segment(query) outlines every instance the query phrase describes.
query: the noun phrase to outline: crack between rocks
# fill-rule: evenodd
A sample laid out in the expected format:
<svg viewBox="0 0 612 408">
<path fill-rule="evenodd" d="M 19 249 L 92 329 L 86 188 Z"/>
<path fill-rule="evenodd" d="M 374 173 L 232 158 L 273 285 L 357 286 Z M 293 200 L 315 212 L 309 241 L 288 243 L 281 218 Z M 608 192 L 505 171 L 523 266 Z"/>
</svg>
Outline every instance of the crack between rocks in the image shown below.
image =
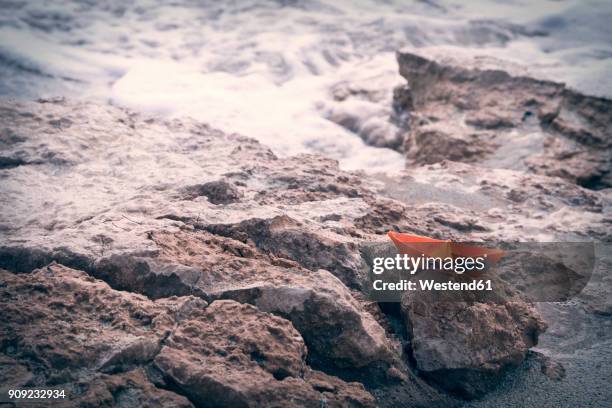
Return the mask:
<svg viewBox="0 0 612 408">
<path fill-rule="evenodd" d="M 18 256 L 14 259 L 7 259 L 13 256 L 2 251 L 4 249 L 14 249 L 9 247 L 0 248 L 0 268 L 5 270 L 14 274 L 28 274 L 38 269 L 47 268 L 53 265 L 62 265 L 69 268 L 84 272 L 88 275 L 109 285 L 112 289 L 125 292 L 138 294 L 143 296 L 152 301 L 169 298 L 176 296 L 185 296 L 189 295 L 200 298 L 208 302 L 210 300 L 205 293 L 200 293 L 197 289 L 197 284 L 201 278 L 200 274 L 194 283 L 184 286 L 190 290 L 188 294 L 171 293 L 166 296 L 151 296 L 151 293 L 146 290 L 139 290 L 129 287 L 119 286 L 114 282 L 112 278 L 102 276 L 100 267 L 96 267 L 93 259 L 83 255 L 75 254 L 62 254 L 59 256 L 52 251 L 47 252 L 29 248 L 18 248 L 17 252 L 26 257 L 33 255 L 36 259 L 25 261 L 21 261 Z M 162 277 L 179 279 L 179 278 L 174 272 Z M 123 275 L 119 271 L 116 275 Z M 25 267 L 21 267 L 17 265 L 25 265 Z"/>
</svg>

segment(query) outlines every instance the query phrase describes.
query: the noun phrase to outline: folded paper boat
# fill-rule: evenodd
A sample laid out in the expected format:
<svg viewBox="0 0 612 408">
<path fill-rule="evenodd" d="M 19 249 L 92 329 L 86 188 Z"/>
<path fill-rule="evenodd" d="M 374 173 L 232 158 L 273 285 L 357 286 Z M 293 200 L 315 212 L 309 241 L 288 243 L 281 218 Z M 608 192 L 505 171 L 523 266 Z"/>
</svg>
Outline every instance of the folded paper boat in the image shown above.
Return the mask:
<svg viewBox="0 0 612 408">
<path fill-rule="evenodd" d="M 473 258 L 482 257 L 486 257 L 488 265 L 494 265 L 504 256 L 505 252 L 499 249 L 486 247 L 463 243 L 454 242 L 450 240 L 440 240 L 427 237 L 389 231 L 388 236 L 393 242 L 400 253 L 415 256 L 419 256 L 424 255 L 430 257 L 438 257 L 443 258 L 450 257 L 454 258 L 461 257 L 469 257 Z"/>
</svg>

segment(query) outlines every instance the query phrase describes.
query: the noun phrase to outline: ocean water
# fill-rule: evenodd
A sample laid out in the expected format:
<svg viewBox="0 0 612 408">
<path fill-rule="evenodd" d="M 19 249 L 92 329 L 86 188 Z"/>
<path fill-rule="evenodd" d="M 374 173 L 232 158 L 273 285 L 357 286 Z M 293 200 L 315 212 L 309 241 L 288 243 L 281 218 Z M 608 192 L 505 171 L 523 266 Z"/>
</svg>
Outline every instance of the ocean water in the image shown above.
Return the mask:
<svg viewBox="0 0 612 408">
<path fill-rule="evenodd" d="M 144 0 L 98 1 L 0 0 L 0 96 L 30 99 L 59 96 L 109 103 L 168 118 L 190 116 L 229 132 L 238 132 L 261 140 L 281 156 L 302 153 L 320 153 L 338 160 L 343 168 L 376 172 L 398 170 L 404 166 L 403 156 L 391 149 L 365 145 L 360 135 L 376 133 L 388 136 L 397 131 L 389 121 L 392 88 L 405 81 L 398 75 L 394 54 L 397 49 L 441 49 L 450 54 L 457 51 L 494 56 L 526 65 L 529 69 L 590 94 L 612 97 L 612 2 L 603 0 L 500 0 L 328 1 L 306 0 L 162 1 Z M 366 90 L 367 97 L 345 103 L 336 101 L 333 90 L 343 84 Z M 341 114 L 359 118 L 353 126 L 342 126 L 329 119 Z"/>
</svg>

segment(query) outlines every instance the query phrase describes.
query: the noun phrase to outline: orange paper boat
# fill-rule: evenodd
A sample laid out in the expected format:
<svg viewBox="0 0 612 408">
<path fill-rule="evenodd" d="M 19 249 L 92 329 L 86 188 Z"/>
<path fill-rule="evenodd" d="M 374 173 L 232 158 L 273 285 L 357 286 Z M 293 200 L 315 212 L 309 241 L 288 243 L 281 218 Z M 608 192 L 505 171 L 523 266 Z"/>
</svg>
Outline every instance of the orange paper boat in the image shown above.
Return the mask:
<svg viewBox="0 0 612 408">
<path fill-rule="evenodd" d="M 479 257 L 486 257 L 488 265 L 494 265 L 504 256 L 505 252 L 499 249 L 489 248 L 468 244 L 453 242 L 449 240 L 441 240 L 415 235 L 394 232 L 390 231 L 388 235 L 393 242 L 400 253 L 415 256 L 425 255 L 431 257 L 439 257 L 443 258 L 448 257 L 470 257 L 474 258 Z"/>
</svg>

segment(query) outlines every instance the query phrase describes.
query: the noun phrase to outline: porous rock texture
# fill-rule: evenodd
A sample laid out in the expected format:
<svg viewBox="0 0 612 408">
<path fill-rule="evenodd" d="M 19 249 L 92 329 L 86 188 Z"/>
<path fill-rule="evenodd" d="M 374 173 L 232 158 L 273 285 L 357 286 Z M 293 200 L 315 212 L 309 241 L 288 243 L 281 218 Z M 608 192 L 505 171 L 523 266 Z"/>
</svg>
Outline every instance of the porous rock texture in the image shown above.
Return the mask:
<svg viewBox="0 0 612 408">
<path fill-rule="evenodd" d="M 284 406 L 318 407 L 324 402 L 330 406 L 374 407 L 374 398 L 358 383 L 348 383 L 312 370 L 305 364 L 306 348 L 302 338 L 289 321 L 258 310 L 252 306 L 229 300 L 216 301 L 209 305 L 199 298 L 189 296 L 153 301 L 141 295 L 113 290 L 107 284 L 79 271 L 54 264 L 26 275 L 17 275 L 1 270 L 1 301 L 5 319 L 0 332 L 2 338 L 3 372 L 7 366 L 15 372 L 19 366 L 21 376 L 9 376 L 14 386 L 36 385 L 53 386 L 65 389 L 68 396 L 67 406 L 154 406 L 158 407 L 227 406 Z"/>
<path fill-rule="evenodd" d="M 97 397 L 109 406 L 120 406 L 126 401 L 203 407 L 234 406 L 451 406 L 458 401 L 444 391 L 464 397 L 480 396 L 494 385 L 502 370 L 521 361 L 544 328 L 535 310 L 520 299 L 509 305 L 478 303 L 465 310 L 455 304 L 421 313 L 406 300 L 401 308 L 381 308 L 362 295 L 368 268 L 361 251 L 371 243 L 387 242 L 386 231 L 393 230 L 451 239 L 482 240 L 556 239 L 568 235 L 609 241 L 609 198 L 604 191 L 590 191 L 562 179 L 499 168 L 486 173 L 474 165 L 446 161 L 412 169 L 391 179 L 341 171 L 335 161 L 312 155 L 280 158 L 251 138 L 219 131 L 189 119 L 164 121 L 110 106 L 47 99 L 39 102 L 3 102 L 0 106 L 2 121 L 1 168 L 0 259 L 3 310 L 10 310 L 2 324 L 2 370 L 26 385 L 66 385 L 74 405 L 90 406 Z M 485 386 L 478 388 L 453 376 L 458 372 L 472 378 L 488 377 Z M 592 298 L 599 303 L 606 292 L 594 292 Z"/>
</svg>

